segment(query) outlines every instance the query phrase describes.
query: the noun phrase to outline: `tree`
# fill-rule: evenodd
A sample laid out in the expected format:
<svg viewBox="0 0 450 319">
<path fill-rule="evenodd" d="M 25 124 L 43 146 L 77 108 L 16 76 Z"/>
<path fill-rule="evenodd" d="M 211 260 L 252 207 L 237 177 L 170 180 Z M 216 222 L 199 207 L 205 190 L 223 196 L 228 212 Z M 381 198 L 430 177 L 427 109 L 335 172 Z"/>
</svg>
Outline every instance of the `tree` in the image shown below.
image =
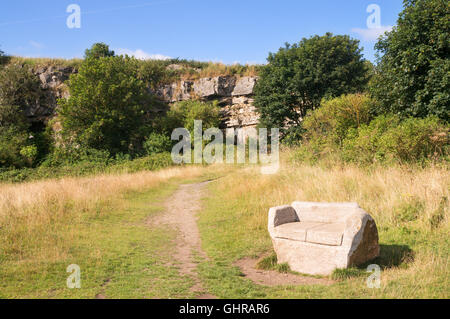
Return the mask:
<svg viewBox="0 0 450 319">
<path fill-rule="evenodd" d="M 91 49 L 86 49 L 85 52 L 85 59 L 91 58 L 110 57 L 114 56 L 115 52 L 111 50 L 109 50 L 109 46 L 104 43 L 94 43 L 96 44 L 92 45 Z"/>
<path fill-rule="evenodd" d="M 399 17 L 397 25 L 393 30 L 380 39 L 376 46 L 379 57 L 379 63 L 377 67 L 377 73 L 371 85 L 371 92 L 381 105 L 375 110 L 379 114 L 390 112 L 404 116 L 425 117 L 431 115 L 435 115 L 448 122 L 450 118 L 450 93 L 449 89 L 450 81 L 450 45 L 448 38 L 450 31 L 450 7 L 447 0 L 404 0 L 404 8 Z"/>
<path fill-rule="evenodd" d="M 261 116 L 261 124 L 267 127 L 274 127 L 285 128 L 286 126 L 299 125 L 307 110 L 318 107 L 322 99 L 335 97 L 348 93 L 356 93 L 363 90 L 368 81 L 367 65 L 362 57 L 359 41 L 344 35 L 333 36 L 330 32 L 322 36 L 315 36 L 308 39 L 305 38 L 297 44 L 292 45 L 288 44 L 279 50 L 276 54 L 270 53 L 268 59 L 269 64 L 262 69 L 259 80 L 255 89 L 255 104 Z"/>
<path fill-rule="evenodd" d="M 72 75 L 69 81 L 70 98 L 59 100 L 61 124 L 63 128 L 62 135 L 67 141 L 72 140 L 84 147 L 108 151 L 112 154 L 123 153 L 132 153 L 138 151 L 142 146 L 143 139 L 150 133 L 148 112 L 153 102 L 153 98 L 148 93 L 145 83 L 137 78 L 138 62 L 135 58 L 119 56 L 107 57 L 85 60 L 79 70 L 78 74 Z"/>
</svg>

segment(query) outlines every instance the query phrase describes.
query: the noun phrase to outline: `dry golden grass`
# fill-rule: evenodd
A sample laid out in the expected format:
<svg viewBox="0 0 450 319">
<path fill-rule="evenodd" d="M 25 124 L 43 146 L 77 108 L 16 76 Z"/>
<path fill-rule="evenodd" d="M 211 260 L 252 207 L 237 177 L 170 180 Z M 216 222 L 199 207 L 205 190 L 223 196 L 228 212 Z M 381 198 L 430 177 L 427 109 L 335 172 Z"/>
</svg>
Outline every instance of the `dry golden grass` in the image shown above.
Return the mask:
<svg viewBox="0 0 450 319">
<path fill-rule="evenodd" d="M 326 165 L 291 164 L 287 161 L 282 161 L 281 170 L 275 175 L 261 175 L 258 168 L 250 167 L 228 175 L 213 186 L 213 195 L 207 200 L 207 207 L 200 220 L 200 227 L 203 234 L 203 241 L 208 254 L 219 259 L 227 257 L 230 263 L 245 256 L 260 256 L 272 251 L 272 244 L 267 232 L 267 212 L 270 207 L 288 204 L 294 201 L 343 202 L 356 202 L 374 217 L 378 227 L 382 256 L 374 263 L 379 263 L 383 270 L 382 277 L 382 289 L 368 290 L 365 285 L 365 277 L 347 280 L 342 286 L 336 285 L 331 288 L 314 290 L 316 297 L 339 298 L 367 297 L 420 298 L 449 297 L 450 289 L 449 247 L 450 229 L 449 220 L 450 176 L 448 168 L 441 166 L 422 168 L 407 166 L 378 167 L 366 168 L 336 163 L 332 166 Z M 270 292 L 266 297 L 304 297 L 304 290 L 281 292 L 277 290 Z M 240 298 L 239 294 L 227 297 Z M 218 281 L 217 288 L 224 289 Z"/>
<path fill-rule="evenodd" d="M 33 67 L 45 67 L 54 66 L 69 67 L 67 66 L 78 68 L 81 64 L 83 60 L 75 58 L 75 59 L 50 58 L 30 58 L 26 57 L 12 56 L 9 61 L 9 63 L 14 64 L 25 64 L 29 65 Z"/>
<path fill-rule="evenodd" d="M 181 182 L 201 180 L 216 176 L 216 167 L 186 166 L 146 172 L 101 175 L 89 177 L 68 178 L 30 182 L 19 184 L 0 184 L 0 298 L 92 298 L 104 289 L 104 281 L 116 277 L 108 292 L 111 297 L 134 298 L 154 295 L 158 297 L 167 296 L 189 296 L 187 281 L 180 276 L 174 267 L 163 267 L 171 248 L 173 235 L 171 230 L 161 226 L 150 227 L 145 221 L 162 209 L 165 198 L 171 194 Z M 83 269 L 83 289 L 74 291 L 66 288 L 66 266 L 75 263 Z M 159 278 L 164 278 L 170 275 L 172 281 L 154 289 L 152 283 Z"/>
<path fill-rule="evenodd" d="M 157 187 L 173 178 L 181 178 L 185 179 L 194 178 L 206 172 L 202 167 L 191 166 L 166 169 L 154 172 L 148 171 L 131 174 L 111 175 L 103 175 L 81 178 L 66 178 L 25 183 L 21 184 L 0 184 L 0 229 L 0 253 L 17 260 L 50 261 L 56 261 L 64 258 L 71 246 L 71 239 L 77 236 L 77 225 L 84 223 L 91 218 L 107 214 L 112 202 L 119 200 L 124 193 L 136 191 L 143 191 Z M 59 242 L 57 234 L 64 233 L 66 244 Z"/>
<path fill-rule="evenodd" d="M 380 224 L 395 224 L 399 221 L 396 208 L 409 204 L 413 205 L 417 204 L 422 212 L 416 221 L 423 227 L 427 227 L 434 212 L 438 210 L 444 198 L 449 198 L 450 176 L 448 171 L 442 168 L 434 167 L 423 169 L 411 169 L 407 167 L 397 167 L 375 168 L 371 171 L 353 166 L 348 166 L 329 168 L 306 165 L 291 166 L 284 164 L 278 174 L 265 176 L 260 174 L 257 169 L 248 169 L 247 173 L 226 180 L 226 184 L 221 187 L 231 190 L 229 196 L 241 197 L 248 193 L 249 206 L 254 201 L 260 209 L 255 210 L 255 214 L 269 206 L 284 205 L 295 200 L 304 201 L 344 202 L 348 201 L 358 202 L 360 206 L 368 210 Z M 448 206 L 445 206 L 445 219 L 441 222 L 441 226 L 448 223 Z M 267 221 L 260 219 L 256 214 L 255 223 L 263 224 Z"/>
<path fill-rule="evenodd" d="M 65 178 L 53 180 L 48 180 L 18 184 L 0 184 L 0 218 L 14 218 L 25 216 L 30 221 L 49 218 L 49 215 L 56 215 L 64 212 L 69 203 L 76 206 L 81 210 L 88 210 L 100 201 L 105 200 L 127 191 L 137 191 L 154 187 L 172 178 L 177 177 L 189 178 L 197 176 L 204 172 L 201 167 L 191 166 L 189 167 L 183 167 L 171 168 L 154 172 L 152 171 L 147 171 L 130 174 L 110 175 L 100 175 L 92 177 L 78 178 Z"/>
<path fill-rule="evenodd" d="M 194 80 L 202 78 L 221 76 L 235 76 L 239 77 L 244 76 L 257 76 L 261 67 L 260 65 L 245 65 L 235 64 L 229 65 L 221 63 L 215 62 L 209 62 L 207 66 L 198 71 L 193 70 L 192 68 L 188 68 L 182 71 L 179 77 L 184 80 Z"/>
</svg>

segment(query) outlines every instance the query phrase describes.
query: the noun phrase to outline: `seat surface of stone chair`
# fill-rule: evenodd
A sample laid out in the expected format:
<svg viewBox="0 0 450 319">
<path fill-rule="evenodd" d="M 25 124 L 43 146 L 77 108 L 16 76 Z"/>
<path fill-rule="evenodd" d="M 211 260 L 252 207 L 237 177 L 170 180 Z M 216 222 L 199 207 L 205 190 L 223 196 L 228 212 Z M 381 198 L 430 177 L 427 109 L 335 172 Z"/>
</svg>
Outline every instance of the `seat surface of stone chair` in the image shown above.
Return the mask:
<svg viewBox="0 0 450 319">
<path fill-rule="evenodd" d="M 347 268 L 351 266 L 362 264 L 375 258 L 379 255 L 378 232 L 373 218 L 355 203 L 327 203 L 295 202 L 287 206 L 274 207 L 269 210 L 268 228 L 278 259 L 278 263 L 288 263 L 291 270 L 306 274 L 321 275 L 331 274 L 335 268 Z"/>
</svg>

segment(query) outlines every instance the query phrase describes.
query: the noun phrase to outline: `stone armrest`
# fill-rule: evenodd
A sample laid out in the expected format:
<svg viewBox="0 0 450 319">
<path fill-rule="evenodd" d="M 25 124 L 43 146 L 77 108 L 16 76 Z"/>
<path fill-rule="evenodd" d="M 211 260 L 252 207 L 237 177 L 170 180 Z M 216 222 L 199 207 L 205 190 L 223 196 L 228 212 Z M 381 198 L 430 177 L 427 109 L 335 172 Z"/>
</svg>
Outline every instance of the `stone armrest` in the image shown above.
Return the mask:
<svg viewBox="0 0 450 319">
<path fill-rule="evenodd" d="M 357 211 L 349 215 L 346 219 L 345 224 L 346 224 L 342 242 L 342 246 L 351 247 L 355 242 L 359 242 L 362 240 L 362 236 L 367 223 L 369 222 L 374 223 L 374 222 L 371 216 L 362 209 L 360 207 Z"/>
<path fill-rule="evenodd" d="M 275 207 L 270 208 L 269 213 L 268 227 L 270 235 L 273 235 L 273 231 L 275 227 L 288 223 L 299 222 L 299 218 L 294 208 L 290 205 L 281 206 Z"/>
</svg>

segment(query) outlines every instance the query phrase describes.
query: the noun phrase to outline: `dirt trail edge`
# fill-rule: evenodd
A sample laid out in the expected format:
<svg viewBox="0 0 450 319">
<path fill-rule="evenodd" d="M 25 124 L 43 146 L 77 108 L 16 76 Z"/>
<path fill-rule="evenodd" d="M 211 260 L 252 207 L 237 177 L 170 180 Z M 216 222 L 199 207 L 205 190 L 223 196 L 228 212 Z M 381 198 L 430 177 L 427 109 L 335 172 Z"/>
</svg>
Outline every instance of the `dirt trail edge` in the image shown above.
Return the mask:
<svg viewBox="0 0 450 319">
<path fill-rule="evenodd" d="M 206 186 L 210 181 L 200 183 L 181 185 L 177 191 L 172 196 L 166 200 L 165 207 L 165 212 L 157 217 L 157 223 L 166 224 L 178 230 L 176 241 L 176 250 L 174 258 L 180 269 L 181 274 L 189 276 L 194 280 L 195 284 L 191 287 L 191 291 L 200 294 L 195 297 L 201 299 L 211 299 L 216 297 L 206 293 L 204 288 L 201 283 L 196 270 L 197 264 L 194 259 L 199 257 L 203 259 L 207 257 L 205 253 L 201 248 L 201 241 L 197 223 L 197 213 L 201 208 L 201 200 L 204 196 L 206 192 Z"/>
</svg>

